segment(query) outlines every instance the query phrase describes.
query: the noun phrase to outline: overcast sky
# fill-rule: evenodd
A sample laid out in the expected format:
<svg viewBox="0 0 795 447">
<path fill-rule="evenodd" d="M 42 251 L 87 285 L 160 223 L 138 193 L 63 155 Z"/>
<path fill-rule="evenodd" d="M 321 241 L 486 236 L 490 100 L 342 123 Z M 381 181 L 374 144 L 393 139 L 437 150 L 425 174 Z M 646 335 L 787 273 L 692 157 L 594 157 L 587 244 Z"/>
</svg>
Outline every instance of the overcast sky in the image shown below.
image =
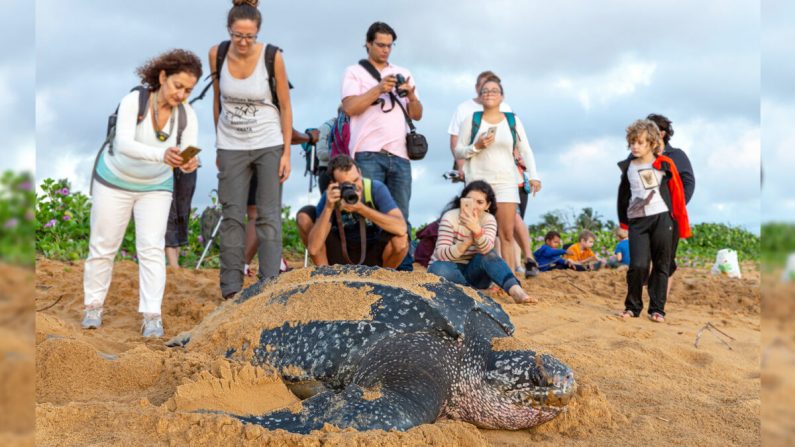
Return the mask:
<svg viewBox="0 0 795 447">
<path fill-rule="evenodd" d="M 792 76 L 769 76 L 760 102 L 760 40 L 766 53 L 784 52 L 792 37 L 779 13 L 786 2 L 764 2 L 774 28 L 761 32 L 759 1 L 683 1 L 649 2 L 525 1 L 455 2 L 404 1 L 399 3 L 366 1 L 310 2 L 296 0 L 289 2 L 262 1 L 263 22 L 260 39 L 283 47 L 288 74 L 296 88 L 292 91 L 295 128 L 316 127 L 335 113 L 344 69 L 364 56 L 365 31 L 372 21 L 388 22 L 399 35 L 390 61 L 412 70 L 425 111 L 417 127 L 431 143 L 428 158 L 413 164 L 414 182 L 411 214 L 414 225 L 432 220 L 459 189 L 440 177 L 452 165 L 446 129 L 457 104 L 473 96 L 475 75 L 488 68 L 502 76 L 507 99 L 525 124 L 545 189 L 529 204 L 526 222 L 533 223 L 546 211 L 591 206 L 608 219 L 616 220 L 615 195 L 620 175 L 615 163 L 627 155 L 623 129 L 632 121 L 653 112 L 670 116 L 676 131 L 672 144 L 685 150 L 693 162 L 698 184 L 689 209 L 692 222 L 723 222 L 757 231 L 760 220 L 760 107 L 767 121 L 793 115 Z M 0 126 L 11 139 L 18 165 L 30 165 L 34 138 L 24 130 L 34 105 L 16 100 L 32 90 L 35 71 L 35 141 L 37 178 L 68 177 L 76 188 L 86 192 L 93 159 L 104 137 L 106 117 L 137 80 L 133 70 L 147 59 L 175 46 L 195 51 L 205 63 L 210 46 L 228 37 L 224 26 L 230 2 L 189 0 L 114 2 L 38 0 L 35 6 L 35 70 L 28 47 L 5 45 L 7 62 L 0 67 Z M 208 99 L 195 105 L 200 121 L 200 143 L 204 162 L 193 204 L 202 209 L 216 183 L 211 104 Z M 284 203 L 295 209 L 318 198 L 308 196 L 300 147 L 293 146 L 293 174 L 284 188 Z M 3 32 L 6 42 L 27 41 L 32 31 L 32 6 L 26 2 L 12 2 L 23 6 Z M 779 193 L 772 185 L 791 176 L 781 163 L 769 163 L 766 152 L 766 197 Z M 765 220 L 787 218 L 795 209 L 795 201 L 787 197 L 785 206 L 764 213 Z M 771 72 L 781 69 L 792 75 L 792 57 L 772 60 Z M 781 135 L 776 153 L 794 160 Z"/>
</svg>

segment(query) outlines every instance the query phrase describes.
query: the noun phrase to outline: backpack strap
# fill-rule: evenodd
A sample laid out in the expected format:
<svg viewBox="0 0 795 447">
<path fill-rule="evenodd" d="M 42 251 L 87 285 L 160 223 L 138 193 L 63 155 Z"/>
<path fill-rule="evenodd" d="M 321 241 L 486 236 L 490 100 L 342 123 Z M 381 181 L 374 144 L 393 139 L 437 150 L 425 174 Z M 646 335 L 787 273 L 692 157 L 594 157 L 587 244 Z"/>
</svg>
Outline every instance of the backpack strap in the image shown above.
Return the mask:
<svg viewBox="0 0 795 447">
<path fill-rule="evenodd" d="M 473 144 L 474 142 L 482 122 L 483 111 L 477 111 L 472 114 L 471 133 L 470 144 Z"/>
<path fill-rule="evenodd" d="M 518 138 L 516 128 L 516 118 L 514 113 L 510 112 L 503 112 L 504 115 L 508 123 L 511 133 L 513 140 L 513 147 L 515 148 L 517 144 Z"/>
<path fill-rule="evenodd" d="M 276 91 L 275 68 L 275 58 L 276 52 L 281 50 L 276 46 L 267 43 L 265 50 L 265 64 L 268 75 L 268 82 L 272 97 L 272 101 L 277 110 L 280 110 L 279 100 Z"/>
<path fill-rule="evenodd" d="M 282 52 L 282 49 L 277 46 L 269 44 L 266 44 L 265 53 L 265 63 L 268 76 L 268 81 L 272 96 L 272 101 L 275 107 L 280 110 L 279 100 L 276 91 L 275 64 L 275 57 L 277 52 Z M 292 90 L 293 85 L 288 81 L 288 88 Z"/>
<path fill-rule="evenodd" d="M 143 120 L 147 113 L 147 110 L 149 98 L 149 90 L 145 87 L 141 86 L 137 86 L 130 90 L 132 91 L 138 91 L 139 95 L 138 104 L 138 111 L 136 120 L 136 124 L 140 124 Z M 118 106 L 116 112 L 118 114 Z"/>
<path fill-rule="evenodd" d="M 368 178 L 362 178 L 363 183 L 364 201 L 367 206 L 371 208 L 375 209 L 375 205 L 373 201 L 372 194 L 372 180 Z"/>
<path fill-rule="evenodd" d="M 473 144 L 476 136 L 482 123 L 483 111 L 477 111 L 473 113 L 472 120 L 470 144 Z M 516 118 L 514 113 L 510 112 L 502 112 L 508 123 L 509 127 L 513 140 L 513 146 L 515 147 L 518 140 L 518 136 L 516 128 Z"/>
<path fill-rule="evenodd" d="M 183 132 L 187 125 L 187 116 L 185 107 L 184 103 L 180 103 L 177 108 L 178 112 L 178 121 L 176 143 L 177 147 L 181 148 L 181 140 Z"/>
<path fill-rule="evenodd" d="M 109 155 L 113 155 L 113 139 L 115 138 L 118 115 L 120 103 L 113 113 L 109 116 L 107 125 L 106 138 L 102 145 L 97 153 L 92 170 L 92 180 L 89 191 L 89 195 L 93 195 L 93 179 L 98 177 L 96 173 L 99 160 L 102 154 L 103 150 L 107 147 Z M 136 118 L 136 124 L 140 124 L 146 115 L 149 97 L 149 90 L 145 87 L 140 85 L 132 88 L 130 92 L 136 91 L 139 93 L 138 104 L 138 112 Z"/>
<path fill-rule="evenodd" d="M 213 78 L 220 80 L 220 72 L 229 49 L 230 41 L 226 40 L 219 43 L 216 53 L 216 71 L 209 74 L 205 79 L 211 81 L 207 83 L 198 96 L 190 100 L 188 104 L 192 104 L 195 102 L 203 99 L 207 92 L 213 86 Z"/>
</svg>

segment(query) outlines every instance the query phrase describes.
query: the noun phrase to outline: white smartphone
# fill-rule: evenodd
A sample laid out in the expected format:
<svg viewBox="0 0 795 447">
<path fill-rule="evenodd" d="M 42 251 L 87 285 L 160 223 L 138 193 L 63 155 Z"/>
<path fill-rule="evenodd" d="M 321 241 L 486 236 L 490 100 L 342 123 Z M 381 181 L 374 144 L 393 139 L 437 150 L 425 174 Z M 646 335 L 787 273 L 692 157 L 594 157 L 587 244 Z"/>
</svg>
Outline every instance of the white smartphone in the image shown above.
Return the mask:
<svg viewBox="0 0 795 447">
<path fill-rule="evenodd" d="M 488 129 L 486 133 L 486 137 L 492 137 L 496 134 L 497 128 L 498 127 L 494 126 L 489 128 Z"/>
<path fill-rule="evenodd" d="M 474 199 L 466 197 L 462 197 L 460 200 L 460 204 L 461 210 L 466 212 L 466 214 L 470 216 L 474 216 Z"/>
</svg>

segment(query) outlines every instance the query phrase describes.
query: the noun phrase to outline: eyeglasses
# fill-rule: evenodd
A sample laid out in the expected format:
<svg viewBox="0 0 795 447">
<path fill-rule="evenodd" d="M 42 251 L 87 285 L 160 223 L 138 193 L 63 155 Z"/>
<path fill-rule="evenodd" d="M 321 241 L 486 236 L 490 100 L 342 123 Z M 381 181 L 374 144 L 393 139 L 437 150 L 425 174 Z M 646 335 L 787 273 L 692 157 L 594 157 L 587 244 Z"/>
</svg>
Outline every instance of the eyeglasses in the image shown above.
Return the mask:
<svg viewBox="0 0 795 447">
<path fill-rule="evenodd" d="M 377 47 L 381 49 L 391 49 L 395 44 L 396 43 L 384 44 L 386 43 L 374 42 L 372 43 Z"/>
<path fill-rule="evenodd" d="M 493 89 L 487 90 L 488 89 L 483 89 L 480 91 L 480 95 L 482 96 L 493 95 L 499 95 L 502 93 L 501 90 L 497 89 Z"/>
<path fill-rule="evenodd" d="M 252 41 L 256 40 L 257 36 L 257 34 L 244 34 L 232 31 L 229 31 L 230 36 L 235 39 L 238 40 L 245 40 Z"/>
</svg>

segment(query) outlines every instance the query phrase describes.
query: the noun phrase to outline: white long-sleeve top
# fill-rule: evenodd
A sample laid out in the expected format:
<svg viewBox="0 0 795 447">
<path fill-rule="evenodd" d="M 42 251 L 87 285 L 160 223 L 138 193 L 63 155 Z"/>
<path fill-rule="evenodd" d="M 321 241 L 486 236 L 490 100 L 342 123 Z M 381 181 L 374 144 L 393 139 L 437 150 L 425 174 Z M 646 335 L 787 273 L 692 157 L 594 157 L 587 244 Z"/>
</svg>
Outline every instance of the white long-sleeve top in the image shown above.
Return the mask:
<svg viewBox="0 0 795 447">
<path fill-rule="evenodd" d="M 464 170 L 465 178 L 470 182 L 476 180 L 483 180 L 493 185 L 500 184 L 517 184 L 522 182 L 523 180 L 516 167 L 513 156 L 513 139 L 507 119 L 504 117 L 499 123 L 495 124 L 482 120 L 475 139 L 471 142 L 472 115 L 462 123 L 455 152 L 456 159 L 465 159 Z M 527 169 L 528 177 L 532 180 L 541 180 L 537 172 L 532 149 L 527 141 L 527 137 L 521 120 L 516 115 L 517 148 Z M 474 144 L 481 135 L 486 133 L 489 127 L 497 126 L 494 143 L 484 149 L 476 149 Z"/>
<path fill-rule="evenodd" d="M 166 141 L 160 142 L 156 136 L 151 113 L 151 103 L 141 123 L 136 123 L 137 118 L 139 93 L 134 91 L 124 97 L 119 104 L 115 138 L 113 142 L 113 155 L 109 155 L 107 151 L 102 154 L 97 167 L 97 173 L 107 185 L 123 189 L 139 191 L 167 189 L 171 190 L 169 181 L 173 178 L 172 168 L 163 162 L 166 148 L 177 146 L 178 108 L 174 108 L 174 127 Z M 184 109 L 187 116 L 186 127 L 182 135 L 180 149 L 197 144 L 198 132 L 197 118 L 191 106 L 184 103 Z M 168 133 L 170 127 L 167 123 L 163 130 Z"/>
</svg>

